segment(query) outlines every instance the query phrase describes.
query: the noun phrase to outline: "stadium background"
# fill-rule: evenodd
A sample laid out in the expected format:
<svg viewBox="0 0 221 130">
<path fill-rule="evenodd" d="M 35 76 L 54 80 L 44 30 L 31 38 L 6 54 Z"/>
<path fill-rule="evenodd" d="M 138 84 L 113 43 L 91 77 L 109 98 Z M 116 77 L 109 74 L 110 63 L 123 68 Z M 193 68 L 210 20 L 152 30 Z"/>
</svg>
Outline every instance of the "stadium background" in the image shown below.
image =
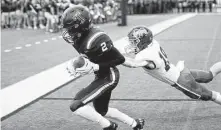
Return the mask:
<svg viewBox="0 0 221 130">
<path fill-rule="evenodd" d="M 175 130 L 179 129 L 186 130 L 220 130 L 221 115 L 220 106 L 210 102 L 206 103 L 192 100 L 176 90 L 145 75 L 141 69 L 136 69 L 132 70 L 120 66 L 121 74 L 121 78 L 119 86 L 112 96 L 111 105 L 135 117 L 143 117 L 147 122 L 146 129 L 171 130 Z M 23 14 L 22 19 L 28 18 L 31 20 L 29 29 L 27 21 L 24 26 L 17 27 L 20 16 L 17 17 L 13 10 L 6 13 L 9 20 L 7 24 L 2 26 L 1 35 L 1 84 L 2 90 L 16 83 L 64 62 L 77 55 L 75 51 L 60 38 L 59 22 L 55 24 L 59 25 L 54 28 L 50 25 L 48 30 L 37 22 L 37 29 L 34 25 L 34 19 L 39 19 L 36 14 L 35 9 L 31 9 L 29 13 Z M 160 41 L 162 45 L 168 53 L 170 60 L 175 63 L 179 60 L 185 60 L 188 67 L 199 69 L 207 69 L 214 63 L 221 60 L 221 48 L 220 44 L 221 30 L 221 17 L 217 10 L 218 4 L 214 4 L 212 12 L 209 10 L 208 1 L 204 13 L 203 4 L 200 4 L 199 12 L 196 8 L 193 12 L 198 12 L 197 16 L 167 30 L 156 36 L 156 39 Z M 70 83 L 57 90 L 41 98 L 18 111 L 1 122 L 1 126 L 2 130 L 35 130 L 39 129 L 46 130 L 52 129 L 61 130 L 90 130 L 101 129 L 98 125 L 92 122 L 87 121 L 72 115 L 68 108 L 71 100 L 75 93 L 89 82 L 93 77 L 88 76 L 88 78 L 81 79 Z M 151 12 L 130 14 L 127 18 L 127 26 L 123 27 L 118 27 L 118 21 L 109 21 L 104 24 L 102 20 L 98 21 L 97 25 L 108 33 L 114 41 L 124 37 L 129 29 L 134 26 L 140 24 L 148 26 L 191 12 L 189 8 L 181 8 L 179 12 L 177 6 L 168 12 L 168 8 L 159 8 L 158 5 L 157 12 L 153 13 L 153 7 Z M 220 83 L 220 75 L 206 87 L 221 92 Z M 43 25 L 46 26 L 48 20 L 53 21 L 58 15 L 52 17 L 44 18 Z M 120 123 L 120 130 L 129 129 L 126 125 Z M 25 90 L 20 90 L 21 94 L 27 94 Z M 12 100 L 18 97 L 12 96 Z M 118 18 L 119 14 L 114 17 Z M 182 4 L 175 5 L 183 5 L 183 1 Z"/>
<path fill-rule="evenodd" d="M 13 28 L 18 30 L 23 29 L 43 29 L 49 33 L 56 33 L 61 29 L 60 24 L 60 18 L 63 11 L 70 6 L 81 4 L 87 6 L 90 10 L 91 15 L 93 15 L 93 23 L 98 24 L 117 21 L 117 18 L 119 18 L 120 12 L 120 7 L 121 9 L 120 3 L 123 3 L 119 0 L 1 0 L 1 25 L 2 29 Z M 128 15 L 145 14 L 175 13 L 196 12 L 215 12 L 220 11 L 221 0 L 122 0 L 126 6 L 126 11 L 125 11 Z"/>
</svg>

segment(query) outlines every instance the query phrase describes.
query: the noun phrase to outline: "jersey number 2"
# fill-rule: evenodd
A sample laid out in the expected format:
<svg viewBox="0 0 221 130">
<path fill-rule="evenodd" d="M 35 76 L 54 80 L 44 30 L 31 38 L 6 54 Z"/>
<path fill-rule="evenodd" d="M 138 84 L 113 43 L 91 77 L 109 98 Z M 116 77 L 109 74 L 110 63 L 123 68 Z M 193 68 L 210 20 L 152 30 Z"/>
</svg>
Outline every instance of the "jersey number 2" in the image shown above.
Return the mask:
<svg viewBox="0 0 221 130">
<path fill-rule="evenodd" d="M 164 61 L 165 65 L 165 69 L 167 72 L 170 68 L 170 65 L 168 64 L 170 64 L 167 58 L 167 56 L 164 50 L 160 47 L 160 51 L 159 54 L 160 58 Z"/>
<path fill-rule="evenodd" d="M 104 52 L 108 50 L 106 43 L 105 42 L 101 44 L 101 48 L 102 46 L 101 50 L 102 48 L 102 52 Z"/>
</svg>

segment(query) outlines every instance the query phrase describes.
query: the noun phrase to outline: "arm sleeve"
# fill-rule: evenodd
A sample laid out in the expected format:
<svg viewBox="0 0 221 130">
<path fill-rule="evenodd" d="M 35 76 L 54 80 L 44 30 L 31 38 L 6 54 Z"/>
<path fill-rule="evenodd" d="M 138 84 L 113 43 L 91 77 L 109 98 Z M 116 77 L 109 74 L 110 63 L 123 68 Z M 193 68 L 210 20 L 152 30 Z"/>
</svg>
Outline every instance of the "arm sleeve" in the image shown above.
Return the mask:
<svg viewBox="0 0 221 130">
<path fill-rule="evenodd" d="M 99 67 L 101 68 L 105 67 L 103 68 L 110 67 L 111 67 L 119 65 L 125 62 L 125 59 L 123 55 L 113 46 L 109 51 L 104 54 L 107 55 L 114 57 L 112 58 L 113 59 L 107 62 L 99 63 Z"/>
<path fill-rule="evenodd" d="M 146 66 L 148 62 L 146 61 L 138 61 L 131 58 L 125 57 L 125 63 L 124 61 L 123 65 L 130 68 L 134 68 Z"/>
</svg>

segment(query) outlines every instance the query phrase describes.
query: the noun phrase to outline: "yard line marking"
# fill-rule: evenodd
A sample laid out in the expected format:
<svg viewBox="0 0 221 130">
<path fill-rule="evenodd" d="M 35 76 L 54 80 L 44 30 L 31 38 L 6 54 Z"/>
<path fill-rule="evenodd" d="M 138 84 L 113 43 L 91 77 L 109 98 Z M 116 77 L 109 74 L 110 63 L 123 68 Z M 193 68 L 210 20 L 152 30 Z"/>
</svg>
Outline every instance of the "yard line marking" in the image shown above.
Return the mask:
<svg viewBox="0 0 221 130">
<path fill-rule="evenodd" d="M 4 50 L 4 52 L 11 52 L 11 50 Z"/>
<path fill-rule="evenodd" d="M 34 43 L 37 45 L 42 43 L 38 41 Z"/>
<path fill-rule="evenodd" d="M 31 44 L 27 44 L 23 46 L 27 47 L 31 47 L 33 45 Z M 39 45 L 37 44 L 41 44 L 41 42 L 40 41 L 37 41 L 33 44 Z M 13 50 L 6 49 L 8 50 L 4 50 L 4 52 L 11 52 Z M 15 49 L 19 50 L 23 48 L 21 47 L 15 47 Z M 57 38 L 56 37 L 52 37 L 51 40 L 57 40 Z M 45 42 L 49 42 L 49 40 L 45 39 L 46 40 L 42 40 Z M 62 38 L 62 36 L 59 36 L 59 38 Z"/>
<path fill-rule="evenodd" d="M 18 50 L 23 48 L 21 47 L 15 47 L 15 49 L 17 49 Z"/>
<path fill-rule="evenodd" d="M 209 58 L 214 47 L 214 44 L 216 40 L 218 29 L 221 29 L 219 28 L 221 24 L 221 22 L 215 30 L 215 32 L 213 36 L 213 40 L 211 45 L 207 54 L 205 66 L 204 70 L 205 69 L 208 67 L 208 65 L 207 67 L 209 59 Z"/>
<path fill-rule="evenodd" d="M 56 40 L 56 38 L 54 37 L 52 38 L 50 39 L 52 40 Z"/>
<path fill-rule="evenodd" d="M 214 44 L 216 40 L 218 30 L 221 24 L 221 21 L 220 24 L 219 23 L 217 28 L 215 28 L 214 36 L 213 34 L 213 40 L 211 44 L 205 60 L 204 69 L 204 70 L 207 69 L 208 66 L 207 65 L 209 61 L 209 58 L 214 47 Z M 184 125 L 182 130 L 189 130 L 189 126 L 190 126 L 192 120 L 192 116 L 194 112 L 194 111 L 196 108 L 196 102 L 193 102 L 191 105 L 187 118 L 187 121 Z"/>
<path fill-rule="evenodd" d="M 48 40 L 44 40 L 44 42 L 48 42 Z"/>
<path fill-rule="evenodd" d="M 31 47 L 33 45 L 29 44 L 26 44 L 25 47 Z"/>
<path fill-rule="evenodd" d="M 70 76 L 65 69 L 68 61 L 51 68 L 41 72 L 33 76 L 27 78 L 19 82 L 9 86 L 1 90 L 0 89 L 0 93 L 1 99 L 5 99 L 1 102 L 2 109 L 1 114 L 1 120 L 3 120 L 29 105 L 43 96 L 51 92 L 55 91 L 64 86 L 68 83 L 74 80 L 76 80 L 76 78 L 70 77 Z M 150 26 L 153 30 L 153 34 L 155 35 L 160 33 L 160 31 L 163 31 L 177 24 L 193 17 L 197 15 L 195 13 L 193 14 L 184 14 L 175 18 L 161 22 L 161 24 L 156 24 L 159 26 L 157 26 L 152 25 L 155 27 Z M 126 43 L 121 43 L 122 40 L 125 40 L 125 37 L 119 40 L 113 42 L 120 51 L 124 50 L 125 45 L 127 45 L 129 41 L 122 41 Z M 26 93 L 22 93 L 25 89 Z M 12 97 L 16 97 L 17 98 L 12 98 Z M 160 29 L 163 28 L 164 30 Z"/>
</svg>

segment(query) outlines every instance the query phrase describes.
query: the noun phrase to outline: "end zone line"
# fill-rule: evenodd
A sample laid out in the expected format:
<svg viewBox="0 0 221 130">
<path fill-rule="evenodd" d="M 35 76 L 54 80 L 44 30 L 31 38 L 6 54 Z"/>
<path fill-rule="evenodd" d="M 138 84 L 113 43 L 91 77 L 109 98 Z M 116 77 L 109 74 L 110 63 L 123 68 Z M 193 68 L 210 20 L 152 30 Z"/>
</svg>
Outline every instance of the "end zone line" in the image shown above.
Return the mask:
<svg viewBox="0 0 221 130">
<path fill-rule="evenodd" d="M 21 106 L 21 107 L 6 115 L 2 117 L 1 116 L 1 121 L 2 121 L 6 119 L 15 114 L 21 110 L 24 109 L 30 105 L 33 104 L 41 99 L 46 96 L 54 92 L 67 85 L 73 81 L 77 80 L 79 78 L 76 78 L 72 80 L 67 82 L 60 86 L 59 86 L 53 90 L 52 90 L 47 93 L 43 95 L 42 95 L 29 103 L 25 104 L 23 105 L 25 106 Z"/>
<path fill-rule="evenodd" d="M 69 75 L 66 71 L 66 65 L 67 63 L 65 62 L 40 73 L 14 84 L 5 88 L 0 91 L 1 99 L 1 120 L 3 120 L 17 112 L 23 108 L 27 106 L 41 98 L 51 92 L 54 91 L 68 83 L 74 80 L 74 78 L 69 76 Z M 153 32 L 154 36 L 165 30 L 175 25 L 193 17 L 197 15 L 194 13 L 192 14 L 185 14 L 172 19 L 167 20 L 154 25 L 149 27 Z M 114 44 L 119 50 L 122 53 L 124 53 L 124 46 L 128 44 L 129 43 L 123 37 L 122 39 L 115 41 Z"/>
</svg>

